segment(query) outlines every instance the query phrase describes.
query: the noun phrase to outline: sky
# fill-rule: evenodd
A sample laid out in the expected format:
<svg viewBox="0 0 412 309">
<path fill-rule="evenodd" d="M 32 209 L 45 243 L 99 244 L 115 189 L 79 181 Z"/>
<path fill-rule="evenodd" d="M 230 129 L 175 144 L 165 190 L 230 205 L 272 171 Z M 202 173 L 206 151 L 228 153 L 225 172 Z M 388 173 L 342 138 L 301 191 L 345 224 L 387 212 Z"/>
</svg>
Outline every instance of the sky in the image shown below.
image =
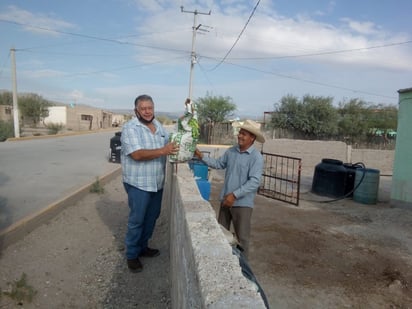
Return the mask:
<svg viewBox="0 0 412 309">
<path fill-rule="evenodd" d="M 195 100 L 209 95 L 229 97 L 237 108 L 235 116 L 262 119 L 264 112 L 272 111 L 284 96 L 291 95 L 301 98 L 305 95 L 332 97 L 334 105 L 354 99 L 361 99 L 371 104 L 398 105 L 398 89 L 412 88 L 412 1 L 408 0 L 333 0 L 308 1 L 304 0 L 209 0 L 199 1 L 177 0 L 77 0 L 67 1 L 45 0 L 1 0 L 0 5 L 0 90 L 13 91 L 12 49 L 15 50 L 17 89 L 19 93 L 36 93 L 48 100 L 68 104 L 84 104 L 109 110 L 133 109 L 134 99 L 142 93 L 153 96 L 156 111 L 184 113 L 184 100 L 189 96 Z"/>
</svg>

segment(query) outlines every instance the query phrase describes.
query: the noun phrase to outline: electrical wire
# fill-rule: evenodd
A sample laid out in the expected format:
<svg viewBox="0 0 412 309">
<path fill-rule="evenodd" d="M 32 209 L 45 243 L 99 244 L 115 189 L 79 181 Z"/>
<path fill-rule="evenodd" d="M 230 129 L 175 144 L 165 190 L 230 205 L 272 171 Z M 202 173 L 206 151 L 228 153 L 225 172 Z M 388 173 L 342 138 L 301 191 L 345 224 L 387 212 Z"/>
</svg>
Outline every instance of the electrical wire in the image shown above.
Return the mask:
<svg viewBox="0 0 412 309">
<path fill-rule="evenodd" d="M 396 99 L 395 97 L 372 93 L 360 90 L 353 89 L 304 79 L 277 73 L 269 71 L 236 64 L 226 61 L 229 55 L 239 40 L 240 38 L 254 14 L 261 0 L 259 0 L 256 4 L 249 18 L 235 42 L 226 54 L 224 58 L 211 70 L 215 70 L 217 68 L 224 62 L 231 65 L 240 67 L 245 69 L 273 75 L 283 78 L 291 79 L 303 82 L 352 92 L 391 99 Z M 26 26 L 41 30 L 90 39 L 104 41 L 124 45 L 130 45 L 169 51 L 189 53 L 187 51 L 140 44 L 125 41 L 121 41 L 118 39 L 106 38 L 95 36 L 81 34 L 72 32 L 57 30 L 41 27 L 33 26 L 29 24 L 0 19 L 0 22 L 8 23 L 22 26 Z M 251 60 L 255 59 L 279 59 L 294 58 L 316 56 L 320 56 L 330 54 L 344 53 L 388 47 L 392 46 L 412 43 L 412 41 L 407 41 L 403 42 L 400 42 L 362 48 L 322 52 L 316 53 L 276 57 L 246 58 L 232 58 L 235 59 L 247 59 Z M 102 71 L 97 71 L 85 73 L 78 73 L 70 74 L 67 76 L 85 75 L 106 72 L 101 70 Z M 26 48 L 14 49 L 17 51 L 34 52 L 30 50 L 34 48 Z M 137 67 L 135 66 L 131 66 L 129 67 L 124 67 L 112 69 L 112 71 L 122 70 Z M 211 57 L 203 56 L 203 58 L 216 59 Z M 131 37 L 135 35 L 123 36 L 126 37 Z"/>
<path fill-rule="evenodd" d="M 199 60 L 197 63 L 197 64 L 203 74 L 203 75 L 209 84 L 210 86 L 214 88 L 214 86 L 210 80 L 207 74 L 206 75 L 206 71 L 201 64 Z"/>
<path fill-rule="evenodd" d="M 254 14 L 256 10 L 260 3 L 260 0 L 258 0 L 248 19 L 240 33 L 232 46 L 228 51 L 226 54 L 222 59 L 212 70 L 214 70 L 220 66 L 226 59 L 229 55 L 240 39 L 240 38 L 244 32 Z"/>
<path fill-rule="evenodd" d="M 25 49 L 18 50 L 18 51 L 36 54 L 47 55 L 59 55 L 64 56 L 83 57 L 125 57 L 130 55 L 128 54 L 85 54 L 81 53 L 63 52 L 43 51 L 34 51 L 30 49 L 25 48 Z"/>
<path fill-rule="evenodd" d="M 161 63 L 163 63 L 179 59 L 182 59 L 182 57 L 177 57 L 171 59 L 163 60 L 150 63 L 140 64 L 139 65 L 127 66 L 115 68 L 108 70 L 102 70 L 86 72 L 73 73 L 69 74 L 62 75 L 61 77 L 72 77 L 86 75 L 91 75 L 103 73 L 108 73 L 118 71 L 133 69 L 137 67 L 141 67 L 155 65 Z"/>
<path fill-rule="evenodd" d="M 121 41 L 117 39 L 114 39 L 88 35 L 72 32 L 47 28 L 45 27 L 33 26 L 29 24 L 22 23 L 1 19 L 0 18 L 0 22 L 12 24 L 29 27 L 40 30 L 57 33 L 78 37 L 107 42 L 114 43 L 122 45 L 128 45 L 141 47 L 161 50 L 179 52 L 186 52 L 188 51 L 169 48 L 141 44 L 125 41 Z M 24 49 L 22 48 L 17 50 L 21 51 L 31 49 L 29 48 Z"/>
<path fill-rule="evenodd" d="M 300 78 L 282 74 L 273 72 L 273 71 L 264 70 L 236 64 L 227 61 L 224 63 L 228 64 L 249 70 L 255 71 L 268 74 L 287 79 L 291 79 L 303 82 L 322 86 L 336 89 L 348 91 L 356 93 L 368 95 L 378 97 L 393 99 L 396 99 L 396 97 L 373 93 L 360 90 L 353 89 L 345 87 L 319 82 L 314 81 Z"/>
<path fill-rule="evenodd" d="M 10 49 L 7 56 L 7 60 L 6 58 L 3 64 L 0 68 L 0 80 L 2 77 L 3 73 L 6 66 L 6 62 L 9 58 L 10 60 L 10 53 L 11 55 Z"/>
<path fill-rule="evenodd" d="M 335 54 L 355 52 L 369 50 L 389 47 L 403 45 L 412 43 L 412 40 L 408 41 L 407 41 L 391 43 L 361 48 L 345 49 L 332 51 L 328 51 L 313 53 L 286 56 L 260 57 L 235 58 L 229 58 L 232 60 L 274 60 L 285 59 L 296 58 L 311 57 L 328 55 Z"/>
</svg>

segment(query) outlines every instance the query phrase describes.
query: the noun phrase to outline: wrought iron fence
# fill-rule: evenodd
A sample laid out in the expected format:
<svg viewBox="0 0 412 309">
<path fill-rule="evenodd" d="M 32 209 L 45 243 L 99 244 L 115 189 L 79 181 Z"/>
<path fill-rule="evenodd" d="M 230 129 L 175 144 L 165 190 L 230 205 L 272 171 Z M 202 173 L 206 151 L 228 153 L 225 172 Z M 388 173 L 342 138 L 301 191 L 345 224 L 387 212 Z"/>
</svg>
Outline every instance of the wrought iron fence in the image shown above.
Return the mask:
<svg viewBox="0 0 412 309">
<path fill-rule="evenodd" d="M 298 206 L 299 204 L 300 185 L 301 175 L 301 159 L 299 158 L 262 152 L 264 160 L 264 168 L 262 181 L 258 191 L 258 194 L 278 200 L 283 201 Z"/>
</svg>

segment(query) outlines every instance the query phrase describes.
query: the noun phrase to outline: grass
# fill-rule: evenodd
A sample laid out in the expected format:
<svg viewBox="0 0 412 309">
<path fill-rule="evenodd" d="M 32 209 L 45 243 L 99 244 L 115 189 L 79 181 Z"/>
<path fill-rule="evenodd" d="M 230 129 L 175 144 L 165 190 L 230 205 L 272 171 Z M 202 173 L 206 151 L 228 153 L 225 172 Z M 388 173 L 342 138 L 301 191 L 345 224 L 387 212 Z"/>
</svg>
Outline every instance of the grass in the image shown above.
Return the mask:
<svg viewBox="0 0 412 309">
<path fill-rule="evenodd" d="M 90 189 L 91 194 L 92 193 L 103 194 L 105 192 L 104 188 L 101 184 L 97 176 L 96 179 L 96 180 L 92 185 Z"/>
<path fill-rule="evenodd" d="M 8 291 L 1 291 L 0 296 L 5 296 L 10 298 L 14 301 L 15 301 L 17 305 L 22 306 L 23 306 L 25 302 L 30 303 L 31 303 L 34 297 L 37 293 L 37 292 L 33 287 L 28 284 L 27 279 L 27 275 L 24 273 L 22 273 L 21 278 L 11 283 L 9 282 L 8 284 L 10 288 Z"/>
</svg>

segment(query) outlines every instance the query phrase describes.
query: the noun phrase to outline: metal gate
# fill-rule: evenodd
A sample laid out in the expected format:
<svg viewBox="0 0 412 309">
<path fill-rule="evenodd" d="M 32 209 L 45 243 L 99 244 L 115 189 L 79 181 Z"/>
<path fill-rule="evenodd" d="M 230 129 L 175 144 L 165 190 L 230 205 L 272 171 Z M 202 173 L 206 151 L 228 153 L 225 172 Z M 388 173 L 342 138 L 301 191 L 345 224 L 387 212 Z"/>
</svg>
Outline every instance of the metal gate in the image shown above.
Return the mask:
<svg viewBox="0 0 412 309">
<path fill-rule="evenodd" d="M 262 181 L 258 191 L 258 194 L 292 204 L 298 206 L 299 204 L 300 183 L 301 177 L 301 159 L 299 158 L 273 154 L 262 152 L 264 163 L 264 168 Z"/>
</svg>

